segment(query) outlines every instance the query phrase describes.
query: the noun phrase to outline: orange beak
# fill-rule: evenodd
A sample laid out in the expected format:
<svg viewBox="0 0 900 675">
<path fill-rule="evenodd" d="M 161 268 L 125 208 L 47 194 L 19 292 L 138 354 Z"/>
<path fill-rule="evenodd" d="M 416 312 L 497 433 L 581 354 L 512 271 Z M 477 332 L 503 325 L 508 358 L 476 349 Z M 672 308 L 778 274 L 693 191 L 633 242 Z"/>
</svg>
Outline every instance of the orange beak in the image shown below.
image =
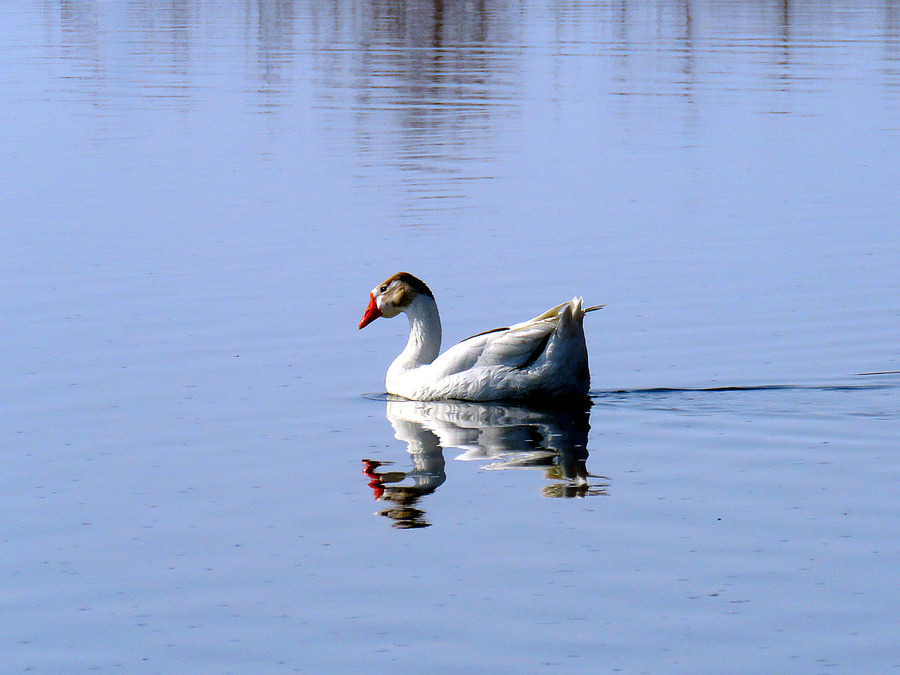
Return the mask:
<svg viewBox="0 0 900 675">
<path fill-rule="evenodd" d="M 370 302 L 359 324 L 359 329 L 363 328 L 376 319 L 382 316 L 381 312 L 378 308 L 375 301 L 374 295 L 370 292 Z"/>
</svg>

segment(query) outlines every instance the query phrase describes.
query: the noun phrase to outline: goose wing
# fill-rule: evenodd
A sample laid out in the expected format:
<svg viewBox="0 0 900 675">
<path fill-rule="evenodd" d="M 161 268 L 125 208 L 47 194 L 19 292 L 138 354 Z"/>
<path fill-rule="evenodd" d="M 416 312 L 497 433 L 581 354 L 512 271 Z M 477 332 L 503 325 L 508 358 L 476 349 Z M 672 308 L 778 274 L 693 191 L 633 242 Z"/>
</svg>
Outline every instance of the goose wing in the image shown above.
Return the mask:
<svg viewBox="0 0 900 675">
<path fill-rule="evenodd" d="M 559 325 L 565 309 L 572 303 L 563 303 L 532 319 L 512 326 L 490 330 L 471 337 L 456 345 L 437 358 L 433 364 L 435 374 L 441 377 L 461 372 L 472 368 L 489 367 L 504 367 L 520 369 L 526 368 L 539 358 Z"/>
</svg>

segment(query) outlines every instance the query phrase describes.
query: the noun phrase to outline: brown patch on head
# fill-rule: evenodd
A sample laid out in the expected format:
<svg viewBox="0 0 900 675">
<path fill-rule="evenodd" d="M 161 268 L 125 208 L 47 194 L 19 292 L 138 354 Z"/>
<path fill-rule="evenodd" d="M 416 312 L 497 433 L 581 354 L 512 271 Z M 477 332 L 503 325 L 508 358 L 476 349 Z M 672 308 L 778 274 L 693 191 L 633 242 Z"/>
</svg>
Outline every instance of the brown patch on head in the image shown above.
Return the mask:
<svg viewBox="0 0 900 675">
<path fill-rule="evenodd" d="M 429 288 L 421 280 L 410 274 L 402 272 L 396 274 L 382 282 L 373 292 L 382 315 L 388 318 L 395 316 L 409 306 L 419 294 L 423 294 L 435 299 Z"/>
<path fill-rule="evenodd" d="M 434 299 L 434 295 L 425 283 L 413 275 L 406 272 L 400 272 L 387 279 L 384 283 L 385 285 L 389 285 L 396 280 L 403 282 L 406 284 L 418 293 L 424 294 Z"/>
</svg>

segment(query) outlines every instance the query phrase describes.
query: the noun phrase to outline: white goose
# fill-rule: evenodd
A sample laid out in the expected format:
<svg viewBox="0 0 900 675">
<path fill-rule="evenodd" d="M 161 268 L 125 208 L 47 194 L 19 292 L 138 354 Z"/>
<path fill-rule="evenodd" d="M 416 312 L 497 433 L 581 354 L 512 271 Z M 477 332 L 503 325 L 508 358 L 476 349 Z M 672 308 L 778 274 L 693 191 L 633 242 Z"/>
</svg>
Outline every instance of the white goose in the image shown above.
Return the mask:
<svg viewBox="0 0 900 675">
<path fill-rule="evenodd" d="M 559 305 L 528 321 L 478 334 L 463 341 L 439 356 L 442 334 L 440 318 L 433 294 L 424 282 L 410 274 L 402 272 L 392 276 L 371 291 L 369 304 L 359 324 L 360 330 L 379 317 L 391 318 L 405 311 L 410 321 L 410 336 L 406 348 L 388 369 L 385 381 L 388 393 L 414 400 L 433 400 L 454 399 L 476 401 L 515 399 L 543 399 L 587 396 L 590 380 L 583 324 L 584 315 L 603 306 L 583 309 L 581 297 Z"/>
</svg>

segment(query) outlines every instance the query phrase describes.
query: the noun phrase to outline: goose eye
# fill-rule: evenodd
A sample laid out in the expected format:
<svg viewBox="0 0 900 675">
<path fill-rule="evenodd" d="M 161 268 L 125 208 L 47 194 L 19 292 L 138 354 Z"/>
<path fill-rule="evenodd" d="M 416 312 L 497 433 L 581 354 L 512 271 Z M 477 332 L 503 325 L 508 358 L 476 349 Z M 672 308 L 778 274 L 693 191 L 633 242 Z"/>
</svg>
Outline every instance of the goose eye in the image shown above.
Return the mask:
<svg viewBox="0 0 900 675">
<path fill-rule="evenodd" d="M 379 291 L 382 293 L 386 292 L 388 288 L 387 284 L 380 286 Z"/>
</svg>

